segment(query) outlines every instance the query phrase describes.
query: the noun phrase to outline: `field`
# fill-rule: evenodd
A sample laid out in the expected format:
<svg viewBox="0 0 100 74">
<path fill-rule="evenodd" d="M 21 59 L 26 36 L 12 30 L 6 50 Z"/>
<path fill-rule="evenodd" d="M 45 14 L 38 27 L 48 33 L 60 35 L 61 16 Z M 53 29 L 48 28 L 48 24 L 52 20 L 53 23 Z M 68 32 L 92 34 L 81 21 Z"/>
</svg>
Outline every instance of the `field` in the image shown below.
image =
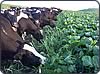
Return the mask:
<svg viewBox="0 0 100 74">
<path fill-rule="evenodd" d="M 6 4 L 2 4 L 1 7 L 1 9 L 8 9 L 12 6 L 16 7 L 20 7 L 22 6 L 14 5 Z"/>
<path fill-rule="evenodd" d="M 48 59 L 43 67 L 41 67 L 42 69 L 42 73 L 45 74 L 54 74 L 61 73 L 59 74 L 66 73 L 94 73 L 98 72 L 99 66 L 99 41 L 98 43 L 99 37 L 99 17 L 97 14 L 97 13 L 89 11 L 62 11 L 57 17 L 56 27 L 54 28 L 53 29 L 48 26 L 44 27 L 43 32 L 44 30 L 44 39 L 42 40 L 42 44 L 38 43 L 33 37 L 33 42 L 32 42 L 34 47 L 38 49 L 37 50 L 38 52 L 42 52 L 40 53 L 48 58 Z M 27 70 L 27 73 L 30 69 L 22 65 L 17 63 L 17 64 L 12 63 L 8 68 L 6 65 L 5 69 L 6 73 L 10 72 L 10 74 L 17 74 L 23 72 L 25 73 Z M 35 69 L 34 69 L 30 72 L 34 72 Z"/>
<path fill-rule="evenodd" d="M 99 29 L 98 28 L 99 24 L 98 15 L 93 12 L 86 12 L 82 11 L 78 12 L 67 11 L 63 11 L 62 13 L 57 16 L 58 20 L 56 26 L 58 26 L 54 29 L 52 29 L 49 27 L 44 29 L 44 37 L 43 44 L 39 46 L 36 47 L 42 50 L 40 51 L 43 51 L 47 54 L 45 54 L 48 58 L 48 60 L 44 67 L 44 70 L 48 72 L 50 72 L 47 70 L 51 70 L 56 73 L 61 73 L 65 72 L 72 73 L 92 73 L 97 72 L 97 71 L 99 67 L 99 51 L 98 42 L 99 36 L 98 38 L 99 33 Z"/>
</svg>

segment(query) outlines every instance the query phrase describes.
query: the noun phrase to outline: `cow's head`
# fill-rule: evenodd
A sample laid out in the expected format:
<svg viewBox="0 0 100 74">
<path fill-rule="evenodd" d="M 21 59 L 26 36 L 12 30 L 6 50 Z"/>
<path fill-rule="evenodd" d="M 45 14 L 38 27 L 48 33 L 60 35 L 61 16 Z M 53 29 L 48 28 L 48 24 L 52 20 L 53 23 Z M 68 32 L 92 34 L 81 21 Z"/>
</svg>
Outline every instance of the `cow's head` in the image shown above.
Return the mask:
<svg viewBox="0 0 100 74">
<path fill-rule="evenodd" d="M 31 33 L 35 39 L 41 43 L 41 39 L 43 39 L 43 34 L 42 30 L 37 30 L 35 31 L 31 31 Z"/>
<path fill-rule="evenodd" d="M 29 31 L 33 36 L 35 39 L 41 43 L 41 39 L 43 39 L 43 33 L 39 26 L 36 26 L 29 18 L 31 26 L 30 27 Z M 32 23 L 34 24 L 31 24 Z"/>
<path fill-rule="evenodd" d="M 20 16 L 20 15 L 21 10 L 20 12 L 21 8 L 19 7 L 20 8 L 16 8 L 16 16 Z"/>
<path fill-rule="evenodd" d="M 32 34 L 32 35 L 37 41 L 42 42 L 39 40 L 43 39 L 43 35 L 40 30 L 41 29 L 37 27 L 33 22 L 33 21 L 28 18 L 28 19 L 22 18 L 18 23 L 21 25 L 19 26 L 20 30 L 27 31 L 25 32 L 28 34 Z M 22 31 L 20 31 L 20 32 L 21 32 Z"/>
<path fill-rule="evenodd" d="M 52 13 L 51 13 L 49 8 L 43 8 L 41 12 L 41 21 L 40 19 L 41 23 L 41 27 L 46 26 L 44 25 L 48 25 L 53 28 L 54 26 L 55 28 L 55 21 Z"/>
<path fill-rule="evenodd" d="M 41 64 L 44 64 L 46 59 L 47 58 L 43 56 L 36 51 L 34 47 L 29 46 L 28 44 L 24 44 L 24 47 L 21 49 L 23 50 L 21 50 L 16 54 L 14 58 L 17 60 L 20 60 L 22 63 L 24 65 L 32 68 L 33 66 L 37 67 Z"/>
<path fill-rule="evenodd" d="M 51 8 L 51 12 L 53 12 L 56 17 L 60 12 L 62 12 L 62 10 L 58 8 L 52 7 Z"/>
<path fill-rule="evenodd" d="M 62 10 L 58 8 L 52 7 L 51 7 L 50 11 L 53 16 L 53 17 L 56 22 L 57 18 L 57 15 L 62 12 Z"/>
</svg>

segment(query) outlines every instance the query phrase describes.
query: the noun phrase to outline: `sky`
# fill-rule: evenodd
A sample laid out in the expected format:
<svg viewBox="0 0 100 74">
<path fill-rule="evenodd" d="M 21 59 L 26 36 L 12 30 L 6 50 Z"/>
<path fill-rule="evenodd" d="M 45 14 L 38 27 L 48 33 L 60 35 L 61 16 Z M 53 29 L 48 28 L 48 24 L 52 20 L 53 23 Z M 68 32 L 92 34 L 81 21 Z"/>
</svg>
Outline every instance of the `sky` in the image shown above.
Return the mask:
<svg viewBox="0 0 100 74">
<path fill-rule="evenodd" d="M 60 8 L 64 10 L 71 10 L 75 11 L 84 9 L 93 8 L 99 8 L 99 4 L 95 1 L 4 1 L 3 4 L 7 4 L 18 5 L 28 7 L 46 7 L 50 8 L 51 7 L 55 7 Z"/>
</svg>

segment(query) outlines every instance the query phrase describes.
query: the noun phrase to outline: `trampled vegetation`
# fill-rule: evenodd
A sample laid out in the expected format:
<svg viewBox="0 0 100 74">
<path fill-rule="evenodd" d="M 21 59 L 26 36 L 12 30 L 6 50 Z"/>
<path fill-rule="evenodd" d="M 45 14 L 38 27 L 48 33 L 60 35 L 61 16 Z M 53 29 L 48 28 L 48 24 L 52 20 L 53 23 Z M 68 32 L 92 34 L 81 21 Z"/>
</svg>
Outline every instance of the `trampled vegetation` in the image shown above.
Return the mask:
<svg viewBox="0 0 100 74">
<path fill-rule="evenodd" d="M 37 43 L 33 38 L 33 46 L 36 47 L 39 52 L 48 58 L 47 62 L 46 63 L 42 68 L 42 73 L 45 74 L 49 74 L 54 73 L 52 74 L 59 73 L 94 73 L 98 72 L 99 66 L 99 48 L 98 44 L 99 36 L 99 22 L 97 14 L 93 12 L 87 12 L 79 11 L 75 12 L 71 11 L 62 11 L 57 17 L 58 21 L 55 23 L 57 23 L 55 28 L 53 28 L 53 29 L 47 26 L 43 29 L 44 31 L 44 38 L 42 42 L 42 44 Z M 18 65 L 14 64 L 12 64 L 9 69 L 17 72 L 18 73 L 22 70 L 26 69 L 21 66 L 19 68 Z"/>
</svg>

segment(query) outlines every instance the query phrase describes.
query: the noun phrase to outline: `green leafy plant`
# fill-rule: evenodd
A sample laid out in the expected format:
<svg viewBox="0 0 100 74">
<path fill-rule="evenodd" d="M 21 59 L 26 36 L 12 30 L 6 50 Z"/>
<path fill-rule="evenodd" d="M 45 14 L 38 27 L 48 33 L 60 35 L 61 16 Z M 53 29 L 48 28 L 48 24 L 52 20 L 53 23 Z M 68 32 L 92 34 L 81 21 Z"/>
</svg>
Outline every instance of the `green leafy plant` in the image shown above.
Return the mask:
<svg viewBox="0 0 100 74">
<path fill-rule="evenodd" d="M 44 50 L 45 55 L 48 57 L 48 61 L 47 62 L 43 68 L 44 68 L 44 73 L 50 70 L 51 70 L 57 73 L 65 73 L 63 72 L 70 73 L 96 73 L 99 68 L 99 59 L 98 61 L 99 55 L 99 49 L 97 45 L 98 41 L 98 25 L 97 27 L 98 22 L 97 18 L 98 16 L 93 12 L 84 12 L 80 11 L 76 12 L 70 11 L 64 11 L 58 15 L 57 18 L 58 20 L 56 24 L 56 28 L 53 29 L 49 27 L 48 26 L 44 28 L 44 35 L 43 44 L 40 44 L 40 50 Z"/>
</svg>

